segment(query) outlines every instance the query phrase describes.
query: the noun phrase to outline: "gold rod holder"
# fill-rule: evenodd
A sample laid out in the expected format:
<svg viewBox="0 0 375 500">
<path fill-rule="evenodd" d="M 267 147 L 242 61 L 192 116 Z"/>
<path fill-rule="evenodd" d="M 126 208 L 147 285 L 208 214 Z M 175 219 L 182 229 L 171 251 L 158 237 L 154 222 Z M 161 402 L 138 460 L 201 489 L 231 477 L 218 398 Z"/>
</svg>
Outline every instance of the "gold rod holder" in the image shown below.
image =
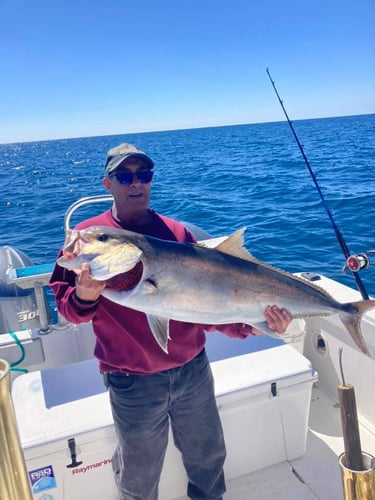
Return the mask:
<svg viewBox="0 0 375 500">
<path fill-rule="evenodd" d="M 346 468 L 345 453 L 342 453 L 339 458 L 339 463 L 341 470 L 343 488 L 344 496 L 344 500 L 375 500 L 375 460 L 373 456 L 362 451 L 362 461 L 364 470 L 359 471 Z"/>
<path fill-rule="evenodd" d="M 0 441 L 1 445 L 0 450 L 0 496 L 1 500 L 32 500 L 32 496 L 22 448 L 20 442 L 13 405 L 10 394 L 9 365 L 5 360 L 0 359 Z"/>
</svg>

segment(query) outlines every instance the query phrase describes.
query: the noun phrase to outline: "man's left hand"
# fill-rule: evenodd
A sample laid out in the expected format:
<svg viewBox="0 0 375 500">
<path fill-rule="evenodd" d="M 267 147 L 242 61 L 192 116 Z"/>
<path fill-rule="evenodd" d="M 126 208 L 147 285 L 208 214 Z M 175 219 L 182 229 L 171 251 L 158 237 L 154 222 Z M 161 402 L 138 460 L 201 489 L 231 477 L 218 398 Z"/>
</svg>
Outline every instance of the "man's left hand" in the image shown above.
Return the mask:
<svg viewBox="0 0 375 500">
<path fill-rule="evenodd" d="M 264 316 L 269 328 L 276 333 L 281 334 L 285 333 L 287 328 L 293 319 L 290 313 L 284 308 L 280 309 L 277 305 L 270 305 L 266 307 L 264 312 Z M 253 327 L 253 334 L 263 334 L 263 332 Z"/>
<path fill-rule="evenodd" d="M 283 334 L 293 319 L 290 313 L 286 309 L 282 308 L 281 309 L 275 305 L 267 306 L 264 312 L 264 316 L 270 329 L 279 334 Z"/>
</svg>

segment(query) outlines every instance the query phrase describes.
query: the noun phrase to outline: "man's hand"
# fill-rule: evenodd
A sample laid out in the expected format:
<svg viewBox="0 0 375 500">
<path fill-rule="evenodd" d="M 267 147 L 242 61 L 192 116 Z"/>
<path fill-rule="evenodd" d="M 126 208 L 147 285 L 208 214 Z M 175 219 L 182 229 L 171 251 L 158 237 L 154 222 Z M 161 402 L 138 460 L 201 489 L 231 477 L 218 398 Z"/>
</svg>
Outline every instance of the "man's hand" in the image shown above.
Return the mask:
<svg viewBox="0 0 375 500">
<path fill-rule="evenodd" d="M 293 319 L 289 312 L 285 309 L 281 309 L 275 305 L 267 306 L 264 312 L 264 316 L 269 328 L 273 331 L 279 334 L 283 334 Z M 256 334 L 261 334 L 262 332 L 256 329 L 252 330 Z"/>
<path fill-rule="evenodd" d="M 106 281 L 100 281 L 96 280 L 90 276 L 90 268 L 88 263 L 83 263 L 79 271 L 77 271 L 76 286 L 76 296 L 80 299 L 86 301 L 96 301 L 104 289 L 106 285 Z"/>
</svg>

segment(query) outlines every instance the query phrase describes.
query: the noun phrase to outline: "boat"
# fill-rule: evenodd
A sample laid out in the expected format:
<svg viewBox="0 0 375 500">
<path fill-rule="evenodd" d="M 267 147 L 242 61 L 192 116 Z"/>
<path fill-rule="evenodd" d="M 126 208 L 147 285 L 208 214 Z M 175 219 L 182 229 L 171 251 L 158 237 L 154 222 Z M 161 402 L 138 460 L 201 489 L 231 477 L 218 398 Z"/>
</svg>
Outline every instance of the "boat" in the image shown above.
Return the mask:
<svg viewBox="0 0 375 500">
<path fill-rule="evenodd" d="M 338 316 L 306 318 L 303 327 L 290 343 L 270 338 L 259 348 L 255 337 L 241 342 L 215 333 L 208 335 L 207 350 L 215 379 L 216 398 L 223 424 L 228 453 L 225 468 L 227 483 L 226 500 L 322 500 L 357 499 L 374 500 L 375 496 L 375 311 L 370 311 L 362 318 L 362 331 L 370 355 L 360 352 L 344 328 Z M 0 452 L 0 499 L 5 500 L 103 500 L 119 499 L 112 477 L 111 458 L 116 440 L 106 391 L 93 356 L 94 338 L 91 323 L 76 325 L 69 323 L 55 311 L 46 292 L 53 264 L 31 265 L 27 257 L 13 248 L 3 247 L 2 259 L 5 276 L 0 288 L 0 310 L 3 320 L 0 335 L 0 435 L 4 443 Z M 187 480 L 179 454 L 170 437 L 159 489 L 159 500 L 185 500 Z M 355 410 L 349 427 L 358 426 L 357 445 L 363 468 L 352 470 L 346 460 L 351 450 L 347 443 L 342 395 L 344 388 L 350 391 Z M 330 278 L 301 269 L 298 275 L 319 285 L 340 302 L 362 300 L 359 292 Z M 69 230 L 71 215 L 84 205 L 111 201 L 111 196 L 95 196 L 79 200 L 67 210 L 64 229 Z M 200 228 L 190 225 L 190 229 L 199 240 L 207 236 Z"/>
</svg>

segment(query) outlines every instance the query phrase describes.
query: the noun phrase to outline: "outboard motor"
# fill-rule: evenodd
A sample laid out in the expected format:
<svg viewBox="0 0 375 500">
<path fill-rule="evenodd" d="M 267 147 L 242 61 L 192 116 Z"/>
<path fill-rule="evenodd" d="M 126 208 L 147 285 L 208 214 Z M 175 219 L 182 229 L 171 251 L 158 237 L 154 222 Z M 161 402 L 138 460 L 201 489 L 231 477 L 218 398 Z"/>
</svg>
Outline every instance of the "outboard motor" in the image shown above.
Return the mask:
<svg viewBox="0 0 375 500">
<path fill-rule="evenodd" d="M 0 247 L 0 334 L 12 331 L 18 331 L 27 328 L 36 328 L 40 327 L 40 321 L 36 294 L 34 288 L 22 288 L 11 282 L 9 275 L 10 270 L 15 269 L 28 267 L 34 265 L 30 258 L 21 251 L 10 246 Z M 43 289 L 43 299 L 48 303 Z M 47 305 L 46 310 L 49 310 Z"/>
</svg>

